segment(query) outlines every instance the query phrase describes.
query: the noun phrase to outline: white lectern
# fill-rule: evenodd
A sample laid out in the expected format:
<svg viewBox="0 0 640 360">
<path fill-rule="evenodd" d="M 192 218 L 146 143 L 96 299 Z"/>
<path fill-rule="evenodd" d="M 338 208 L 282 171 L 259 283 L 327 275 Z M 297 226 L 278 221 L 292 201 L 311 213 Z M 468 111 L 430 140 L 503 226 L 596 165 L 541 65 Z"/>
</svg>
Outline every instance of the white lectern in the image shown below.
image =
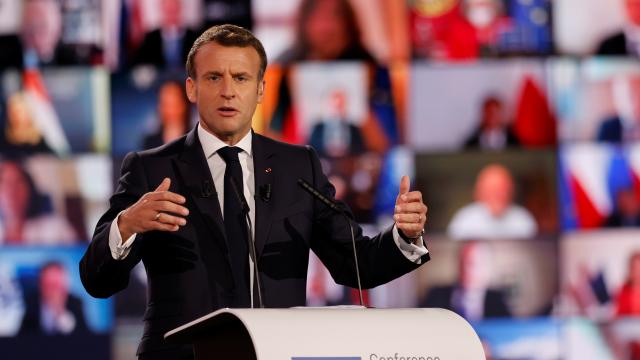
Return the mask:
<svg viewBox="0 0 640 360">
<path fill-rule="evenodd" d="M 359 307 L 325 307 L 319 308 L 265 309 L 221 309 L 175 329 L 165 334 L 165 339 L 172 343 L 193 344 L 195 359 L 313 360 L 485 360 L 483 348 L 477 335 L 469 324 L 462 317 L 448 310 L 416 308 L 408 309 L 367 309 Z"/>
</svg>

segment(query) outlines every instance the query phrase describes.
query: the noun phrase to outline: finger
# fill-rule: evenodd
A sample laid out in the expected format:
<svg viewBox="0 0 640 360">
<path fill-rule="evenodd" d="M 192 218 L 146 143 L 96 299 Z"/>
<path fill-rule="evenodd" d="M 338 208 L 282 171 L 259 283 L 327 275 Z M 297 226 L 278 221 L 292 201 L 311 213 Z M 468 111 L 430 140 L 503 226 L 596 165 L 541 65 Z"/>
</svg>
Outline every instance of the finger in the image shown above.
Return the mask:
<svg viewBox="0 0 640 360">
<path fill-rule="evenodd" d="M 158 201 L 164 200 L 179 204 L 183 204 L 187 201 L 186 200 L 182 195 L 172 192 L 168 191 L 159 191 L 161 192 L 156 192 L 152 193 L 149 197 L 153 200 Z"/>
<path fill-rule="evenodd" d="M 176 216 L 160 212 L 162 213 L 157 213 L 159 214 L 154 217 L 155 222 L 159 222 L 165 224 L 175 225 L 182 226 L 186 225 L 186 219 Z"/>
<path fill-rule="evenodd" d="M 404 202 L 415 202 L 417 201 L 421 202 L 422 200 L 422 193 L 419 191 L 412 191 L 401 195 L 401 200 Z"/>
<path fill-rule="evenodd" d="M 397 222 L 396 225 L 399 230 L 402 230 L 405 235 L 407 235 L 416 234 L 416 235 L 421 233 L 423 228 L 424 228 L 423 224 Z M 412 237 L 414 236 L 409 236 Z"/>
<path fill-rule="evenodd" d="M 410 185 L 409 178 L 407 175 L 403 175 L 400 182 L 399 195 L 407 194 L 405 193 L 409 192 Z"/>
<path fill-rule="evenodd" d="M 155 210 L 160 212 L 171 213 L 184 216 L 188 216 L 189 212 L 188 208 L 179 205 L 173 202 L 166 200 L 163 200 L 154 202 Z"/>
<path fill-rule="evenodd" d="M 167 224 L 157 221 L 153 221 L 151 225 L 149 226 L 150 230 L 163 231 L 174 232 L 178 230 L 179 230 L 180 226 L 173 224 Z"/>
<path fill-rule="evenodd" d="M 163 180 L 156 189 L 155 191 L 157 192 L 160 191 L 166 191 L 169 189 L 171 182 L 172 181 L 168 178 L 164 178 Z"/>
<path fill-rule="evenodd" d="M 418 202 L 408 202 L 410 203 L 405 203 L 396 205 L 394 213 L 398 214 L 407 213 L 426 213 L 427 208 L 425 207 L 427 206 L 422 203 Z"/>
<path fill-rule="evenodd" d="M 424 220 L 425 216 L 420 214 L 414 213 L 410 213 L 406 214 L 395 214 L 394 216 L 394 220 L 398 223 L 405 223 L 422 224 L 422 220 Z"/>
</svg>

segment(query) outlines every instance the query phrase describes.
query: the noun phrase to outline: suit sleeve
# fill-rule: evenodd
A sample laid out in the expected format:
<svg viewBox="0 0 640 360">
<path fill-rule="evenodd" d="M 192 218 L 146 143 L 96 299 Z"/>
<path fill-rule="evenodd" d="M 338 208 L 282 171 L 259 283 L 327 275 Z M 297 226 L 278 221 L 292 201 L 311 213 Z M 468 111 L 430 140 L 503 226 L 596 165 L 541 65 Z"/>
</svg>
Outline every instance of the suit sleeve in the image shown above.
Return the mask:
<svg viewBox="0 0 640 360">
<path fill-rule="evenodd" d="M 328 269 L 335 281 L 340 284 L 351 287 L 358 287 L 350 231 L 346 218 L 330 209 L 318 201 L 314 201 L 314 220 L 311 247 Z M 363 288 L 372 288 L 390 281 L 415 269 L 421 265 L 408 260 L 398 247 L 393 239 L 392 226 L 372 238 L 363 235 L 361 227 L 353 220 L 353 216 L 349 208 L 344 203 L 337 201 L 346 213 L 353 227 L 361 279 Z M 309 154 L 312 169 L 313 185 L 328 198 L 334 199 L 335 189 L 322 171 L 318 156 L 311 147 L 307 147 Z M 421 263 L 426 263 L 429 259 L 429 254 L 424 254 L 421 259 Z"/>
<path fill-rule="evenodd" d="M 116 260 L 112 257 L 109 245 L 109 233 L 112 222 L 120 212 L 134 203 L 145 193 L 149 191 L 140 157 L 135 153 L 129 153 L 124 159 L 120 177 L 117 188 L 110 200 L 110 208 L 100 219 L 96 227 L 92 240 L 80 262 L 80 276 L 84 287 L 90 295 L 100 298 L 106 298 L 127 287 L 131 269 L 140 261 L 143 244 L 143 236 L 139 235 L 134 243 L 128 256 L 122 260 Z"/>
</svg>

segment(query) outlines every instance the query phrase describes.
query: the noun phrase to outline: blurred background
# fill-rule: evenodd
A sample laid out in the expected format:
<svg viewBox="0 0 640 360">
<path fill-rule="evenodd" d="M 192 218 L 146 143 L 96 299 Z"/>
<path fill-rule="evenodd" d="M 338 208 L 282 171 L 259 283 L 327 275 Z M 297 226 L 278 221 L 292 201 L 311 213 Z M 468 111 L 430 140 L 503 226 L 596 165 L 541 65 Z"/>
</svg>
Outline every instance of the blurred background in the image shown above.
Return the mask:
<svg viewBox="0 0 640 360">
<path fill-rule="evenodd" d="M 470 321 L 482 339 L 488 359 L 591 359 L 640 360 L 640 33 L 640 0 L 27 0 L 0 0 L 0 347 L 3 359 L 67 358 L 133 359 L 141 333 L 146 301 L 146 274 L 141 265 L 131 274 L 128 289 L 108 300 L 96 300 L 87 295 L 79 281 L 78 264 L 99 216 L 106 210 L 125 153 L 157 146 L 185 134 L 198 120 L 184 93 L 184 61 L 192 43 L 201 31 L 214 24 L 231 23 L 250 28 L 264 43 L 269 60 L 265 100 L 254 116 L 255 131 L 288 142 L 314 145 L 339 198 L 349 203 L 359 223 L 371 234 L 390 225 L 400 177 L 407 173 L 429 207 L 426 238 L 432 261 L 415 272 L 366 293 L 366 302 L 373 307 L 441 307 L 453 310 Z M 358 294 L 335 284 L 318 259 L 312 255 L 308 277 L 308 305 L 356 304 Z"/>
</svg>

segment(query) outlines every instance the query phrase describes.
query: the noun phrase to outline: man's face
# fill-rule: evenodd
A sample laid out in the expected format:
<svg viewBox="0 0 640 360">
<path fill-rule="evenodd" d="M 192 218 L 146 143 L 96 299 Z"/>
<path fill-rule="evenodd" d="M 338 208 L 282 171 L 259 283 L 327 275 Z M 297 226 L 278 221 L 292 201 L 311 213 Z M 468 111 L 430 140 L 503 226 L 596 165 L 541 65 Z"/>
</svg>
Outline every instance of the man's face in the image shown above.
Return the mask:
<svg viewBox="0 0 640 360">
<path fill-rule="evenodd" d="M 17 165 L 9 162 L 0 165 L 0 212 L 6 217 L 24 217 L 26 213 L 30 196 L 30 191 L 27 182 L 24 178 Z"/>
<path fill-rule="evenodd" d="M 46 0 L 26 1 L 23 12 L 22 31 L 23 41 L 26 47 L 35 50 L 41 59 L 47 59 L 53 56 L 57 44 L 60 38 L 62 29 L 62 20 L 59 8 L 53 1 Z"/>
<path fill-rule="evenodd" d="M 513 183 L 510 175 L 507 170 L 501 167 L 494 165 L 484 169 L 478 177 L 476 185 L 476 200 L 482 203 L 486 206 L 493 216 L 498 217 L 503 215 L 512 202 L 513 192 Z"/>
<path fill-rule="evenodd" d="M 203 128 L 223 140 L 230 139 L 240 140 L 251 128 L 251 120 L 257 104 L 262 100 L 264 88 L 264 81 L 259 79 L 260 59 L 256 50 L 252 47 L 226 47 L 213 42 L 204 45 L 198 50 L 194 59 L 195 67 L 195 79 L 189 77 L 186 83 L 189 100 L 196 104 L 200 118 L 200 123 Z"/>
<path fill-rule="evenodd" d="M 188 108 L 184 100 L 182 87 L 175 83 L 167 83 L 160 88 L 158 99 L 158 111 L 162 125 L 182 125 L 184 124 Z"/>
<path fill-rule="evenodd" d="M 66 304 L 68 297 L 68 280 L 66 272 L 64 269 L 58 266 L 52 266 L 43 270 L 40 281 L 40 290 L 42 302 L 55 311 L 62 312 L 66 308 Z"/>
</svg>

